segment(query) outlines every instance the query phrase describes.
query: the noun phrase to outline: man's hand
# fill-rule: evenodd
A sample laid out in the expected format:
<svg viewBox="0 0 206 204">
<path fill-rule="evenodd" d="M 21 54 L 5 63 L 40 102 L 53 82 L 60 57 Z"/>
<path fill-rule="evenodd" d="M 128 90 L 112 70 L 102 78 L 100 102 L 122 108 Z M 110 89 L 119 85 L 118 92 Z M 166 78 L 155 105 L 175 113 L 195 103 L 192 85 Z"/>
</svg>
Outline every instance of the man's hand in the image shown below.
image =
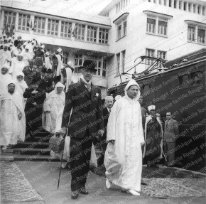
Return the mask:
<svg viewBox="0 0 206 204">
<path fill-rule="evenodd" d="M 61 131 L 65 136 L 67 132 L 67 128 L 66 127 L 62 127 L 61 130 Z"/>
<path fill-rule="evenodd" d="M 115 140 L 109 140 L 108 143 L 110 143 L 114 145 L 115 144 Z"/>
<path fill-rule="evenodd" d="M 35 94 L 39 92 L 36 90 L 34 90 L 30 93 Z"/>
<path fill-rule="evenodd" d="M 22 116 L 22 114 L 20 112 L 18 115 L 18 119 L 21 120 Z"/>
<path fill-rule="evenodd" d="M 98 131 L 98 135 L 103 136 L 104 132 L 105 131 L 101 129 Z"/>
</svg>

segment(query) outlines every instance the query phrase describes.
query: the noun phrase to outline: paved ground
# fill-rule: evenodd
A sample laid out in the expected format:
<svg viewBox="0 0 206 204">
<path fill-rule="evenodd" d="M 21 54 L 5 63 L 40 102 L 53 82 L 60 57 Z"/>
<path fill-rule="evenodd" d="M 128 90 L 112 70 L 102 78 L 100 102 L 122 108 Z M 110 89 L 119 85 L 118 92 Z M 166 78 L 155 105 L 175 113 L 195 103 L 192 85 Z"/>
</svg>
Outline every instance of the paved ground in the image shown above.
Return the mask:
<svg viewBox="0 0 206 204">
<path fill-rule="evenodd" d="M 199 197 L 192 197 L 191 196 L 171 198 L 167 197 L 155 198 L 142 193 L 140 197 L 134 197 L 116 190 L 107 190 L 105 187 L 105 178 L 97 175 L 91 172 L 88 179 L 88 189 L 90 194 L 86 196 L 81 195 L 77 201 L 71 200 L 70 195 L 70 174 L 68 170 L 63 170 L 61 180 L 60 187 L 57 191 L 57 183 L 59 168 L 59 163 L 55 162 L 33 162 L 25 161 L 21 162 L 15 162 L 24 175 L 28 180 L 36 191 L 43 199 L 45 201 L 23 202 L 18 202 L 25 204 L 38 204 L 42 203 L 51 204 L 57 204 L 80 203 L 88 204 L 91 203 L 103 204 L 110 203 L 127 204 L 131 203 L 148 204 L 174 204 L 202 204 L 206 202 L 206 197 L 202 196 L 200 198 L 200 193 L 195 195 Z M 146 182 L 149 177 L 157 180 L 157 183 L 161 183 L 158 174 L 161 175 L 162 179 L 166 178 L 166 174 L 170 176 L 173 180 L 177 171 L 170 171 L 166 170 L 157 171 L 155 172 L 159 172 L 155 175 L 150 173 L 149 176 L 144 175 Z M 197 179 L 204 178 L 201 176 L 191 176 L 192 174 L 185 171 L 183 175 L 189 176 L 192 182 L 197 181 Z M 205 183 L 201 181 L 199 187 L 204 189 Z M 155 184 L 154 189 L 159 187 Z M 177 177 L 175 181 L 181 179 Z M 3 202 L 11 204 L 13 202 Z M 200 191 L 196 188 L 197 192 Z"/>
</svg>

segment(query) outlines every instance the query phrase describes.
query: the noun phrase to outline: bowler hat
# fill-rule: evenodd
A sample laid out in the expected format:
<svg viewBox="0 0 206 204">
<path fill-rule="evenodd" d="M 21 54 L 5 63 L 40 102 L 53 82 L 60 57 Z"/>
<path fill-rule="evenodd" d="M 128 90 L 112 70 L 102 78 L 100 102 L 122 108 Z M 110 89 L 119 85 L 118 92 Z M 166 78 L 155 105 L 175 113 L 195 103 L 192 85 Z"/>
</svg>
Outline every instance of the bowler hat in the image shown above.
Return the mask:
<svg viewBox="0 0 206 204">
<path fill-rule="evenodd" d="M 92 60 L 85 60 L 83 64 L 84 65 L 78 68 L 81 69 L 83 68 L 91 71 L 96 72 L 96 62 Z"/>
</svg>

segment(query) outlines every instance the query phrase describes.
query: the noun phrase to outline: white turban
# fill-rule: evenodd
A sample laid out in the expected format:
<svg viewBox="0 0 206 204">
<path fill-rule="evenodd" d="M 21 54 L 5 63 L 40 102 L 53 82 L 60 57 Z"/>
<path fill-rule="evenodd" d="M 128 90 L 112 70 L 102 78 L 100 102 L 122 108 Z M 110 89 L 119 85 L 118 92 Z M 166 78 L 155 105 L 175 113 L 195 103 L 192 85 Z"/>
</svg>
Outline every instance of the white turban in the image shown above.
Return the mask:
<svg viewBox="0 0 206 204">
<path fill-rule="evenodd" d="M 121 95 L 116 95 L 115 97 L 115 101 L 119 100 L 121 97 Z"/>
<path fill-rule="evenodd" d="M 125 88 L 125 95 L 127 95 L 127 90 L 132 86 L 137 86 L 139 91 L 138 92 L 136 99 L 138 100 L 140 97 L 140 87 L 137 82 L 133 79 L 131 79 L 127 84 Z"/>
<path fill-rule="evenodd" d="M 59 87 L 64 88 L 65 86 L 60 82 L 58 82 L 55 86 L 55 88 Z"/>
<path fill-rule="evenodd" d="M 113 97 L 111 96 L 106 96 L 105 99 L 105 101 L 113 100 Z"/>
<path fill-rule="evenodd" d="M 156 106 L 155 105 L 151 105 L 149 106 L 148 107 L 148 111 L 155 110 L 156 108 Z"/>
</svg>

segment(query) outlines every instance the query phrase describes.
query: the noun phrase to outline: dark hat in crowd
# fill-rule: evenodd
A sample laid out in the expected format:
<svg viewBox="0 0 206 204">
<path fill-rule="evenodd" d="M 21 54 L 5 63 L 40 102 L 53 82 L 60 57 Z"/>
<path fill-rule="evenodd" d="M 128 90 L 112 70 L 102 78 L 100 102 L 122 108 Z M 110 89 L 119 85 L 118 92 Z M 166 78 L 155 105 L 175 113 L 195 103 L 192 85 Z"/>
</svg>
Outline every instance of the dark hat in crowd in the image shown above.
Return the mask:
<svg viewBox="0 0 206 204">
<path fill-rule="evenodd" d="M 47 69 L 46 73 L 48 74 L 52 74 L 54 72 L 50 69 Z"/>
<path fill-rule="evenodd" d="M 85 68 L 83 69 L 89 70 L 95 72 L 96 72 L 96 62 L 92 60 L 85 60 L 83 64 L 84 65 L 78 68 L 80 69 Z"/>
<path fill-rule="evenodd" d="M 41 71 L 42 73 L 46 73 L 47 71 L 45 67 L 43 67 Z"/>
<path fill-rule="evenodd" d="M 38 77 L 34 77 L 31 82 L 31 84 L 39 84 L 40 80 Z"/>
</svg>

